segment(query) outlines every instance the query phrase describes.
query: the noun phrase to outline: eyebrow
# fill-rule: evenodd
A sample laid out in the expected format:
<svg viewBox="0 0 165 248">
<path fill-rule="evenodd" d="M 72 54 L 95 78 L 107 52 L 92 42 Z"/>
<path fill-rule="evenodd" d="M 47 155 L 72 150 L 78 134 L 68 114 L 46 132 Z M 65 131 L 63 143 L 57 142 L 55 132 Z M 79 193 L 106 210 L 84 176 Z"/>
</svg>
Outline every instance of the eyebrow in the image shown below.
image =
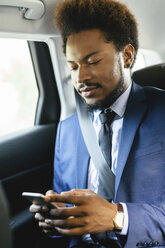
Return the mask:
<svg viewBox="0 0 165 248">
<path fill-rule="evenodd" d="M 92 56 L 101 52 L 102 51 L 95 51 L 93 52 L 88 54 L 82 59 L 85 60 L 86 60 Z M 74 63 L 74 61 L 68 60 L 66 61 L 69 63 Z"/>
</svg>

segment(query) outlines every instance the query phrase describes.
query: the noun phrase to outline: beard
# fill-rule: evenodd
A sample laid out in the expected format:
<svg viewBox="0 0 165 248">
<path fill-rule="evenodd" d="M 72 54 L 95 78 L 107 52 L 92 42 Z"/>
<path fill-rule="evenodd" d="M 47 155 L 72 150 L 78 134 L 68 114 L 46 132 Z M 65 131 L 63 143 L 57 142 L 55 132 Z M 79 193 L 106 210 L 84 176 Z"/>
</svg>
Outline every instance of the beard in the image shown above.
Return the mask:
<svg viewBox="0 0 165 248">
<path fill-rule="evenodd" d="M 87 105 L 87 109 L 89 112 L 93 112 L 95 110 L 99 110 L 97 109 L 102 110 L 108 108 L 114 103 L 123 92 L 124 90 L 124 76 L 122 70 L 121 64 L 119 60 L 120 75 L 120 79 L 116 88 L 102 101 L 98 102 L 95 104 L 85 104 Z"/>
</svg>

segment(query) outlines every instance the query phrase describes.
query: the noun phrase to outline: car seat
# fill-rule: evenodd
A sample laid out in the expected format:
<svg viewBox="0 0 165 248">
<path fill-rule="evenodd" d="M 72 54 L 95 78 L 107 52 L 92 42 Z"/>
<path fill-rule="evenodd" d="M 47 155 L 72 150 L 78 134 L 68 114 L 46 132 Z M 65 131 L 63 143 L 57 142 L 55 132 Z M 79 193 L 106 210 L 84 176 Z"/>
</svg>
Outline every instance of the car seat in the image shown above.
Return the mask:
<svg viewBox="0 0 165 248">
<path fill-rule="evenodd" d="M 3 191 L 1 183 L 0 184 L 0 247 L 3 248 L 11 248 L 12 246 L 11 232 L 10 225 L 9 215 L 8 208 L 7 200 L 5 196 L 4 191 Z"/>
<path fill-rule="evenodd" d="M 158 64 L 150 66 L 144 68 L 133 72 L 132 74 L 132 78 L 135 82 L 136 83 L 142 86 L 151 86 L 159 88 L 165 90 L 165 63 L 162 63 Z"/>
</svg>

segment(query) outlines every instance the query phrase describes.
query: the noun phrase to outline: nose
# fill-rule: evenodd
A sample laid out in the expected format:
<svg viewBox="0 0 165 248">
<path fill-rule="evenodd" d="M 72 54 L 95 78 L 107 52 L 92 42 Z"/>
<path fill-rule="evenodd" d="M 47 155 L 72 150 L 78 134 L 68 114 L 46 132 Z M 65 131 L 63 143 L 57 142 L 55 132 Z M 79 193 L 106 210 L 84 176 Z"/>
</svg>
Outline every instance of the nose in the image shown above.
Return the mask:
<svg viewBox="0 0 165 248">
<path fill-rule="evenodd" d="M 85 66 L 81 65 L 83 66 L 79 66 L 78 71 L 77 69 L 76 82 L 78 83 L 82 83 L 91 79 L 92 77 L 90 70 L 84 65 Z"/>
</svg>

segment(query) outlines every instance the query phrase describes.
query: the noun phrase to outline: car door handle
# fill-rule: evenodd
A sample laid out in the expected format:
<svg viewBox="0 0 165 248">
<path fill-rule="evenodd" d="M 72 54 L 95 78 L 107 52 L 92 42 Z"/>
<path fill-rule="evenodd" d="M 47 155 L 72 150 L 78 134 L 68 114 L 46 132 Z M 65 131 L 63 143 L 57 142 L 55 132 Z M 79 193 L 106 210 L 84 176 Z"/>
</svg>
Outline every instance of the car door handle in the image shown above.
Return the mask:
<svg viewBox="0 0 165 248">
<path fill-rule="evenodd" d="M 23 12 L 24 13 L 24 17 L 25 19 L 36 20 L 41 18 L 45 12 L 45 7 L 42 1 L 38 0 L 0 0 L 0 6 L 16 7 L 20 8 Z"/>
</svg>

